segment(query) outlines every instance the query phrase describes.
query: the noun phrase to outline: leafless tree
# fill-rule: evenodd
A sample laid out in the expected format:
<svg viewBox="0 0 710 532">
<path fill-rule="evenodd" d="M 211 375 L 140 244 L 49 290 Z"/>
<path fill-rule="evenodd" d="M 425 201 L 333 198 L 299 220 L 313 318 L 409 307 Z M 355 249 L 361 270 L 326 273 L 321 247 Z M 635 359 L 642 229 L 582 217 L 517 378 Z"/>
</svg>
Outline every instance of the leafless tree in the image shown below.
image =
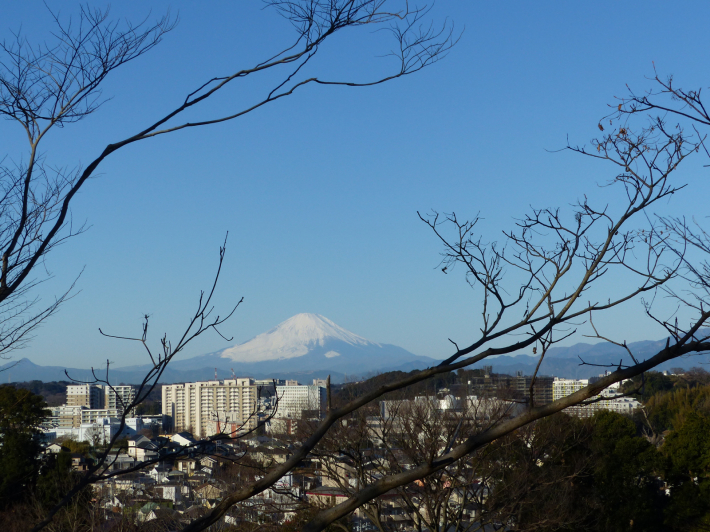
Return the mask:
<svg viewBox="0 0 710 532">
<path fill-rule="evenodd" d="M 704 273 L 696 268 L 694 276 L 685 275 L 691 265 L 683 225 L 672 235 L 658 231 L 658 222 L 650 216 L 654 204 L 672 196 L 684 186 L 674 181 L 674 173 L 686 158 L 702 148 L 702 137 L 681 127 L 668 128 L 662 117 L 653 117 L 650 122 L 619 125 L 593 142 L 591 147 L 569 146 L 575 152 L 607 162 L 614 169 L 606 193 L 618 190 L 622 207 L 618 202 L 596 207 L 587 197 L 577 203 L 568 218 L 558 209 L 535 209 L 518 222 L 517 229 L 503 233 L 503 244 L 487 242 L 475 233 L 477 221 L 462 221 L 454 214 L 421 216 L 444 245 L 442 269 L 450 272 L 454 266 L 464 267 L 469 284 L 481 293 L 482 326 L 478 337 L 462 346 L 452 340 L 455 352 L 440 365 L 370 393 L 345 406 L 331 411 L 312 438 L 305 442 L 300 452 L 307 453 L 318 444 L 318 438 L 341 418 L 385 394 L 437 374 L 465 367 L 494 355 L 512 353 L 528 347 L 537 351 L 541 360 L 552 345 L 576 332 L 576 326 L 594 315 L 622 305 L 638 304 L 638 299 L 668 289 L 683 285 L 694 294 L 692 301 L 684 300 L 685 310 L 694 313 L 684 325 L 656 317 L 649 302 L 644 309 L 651 319 L 661 322 L 671 334 L 665 347 L 646 360 L 637 360 L 632 352 L 612 368 L 613 372 L 574 394 L 545 405 L 530 404 L 522 414 L 501 421 L 483 431 L 469 432 L 460 444 L 407 470 L 385 475 L 338 505 L 319 514 L 305 529 L 313 531 L 392 490 L 422 479 L 445 468 L 523 426 L 590 399 L 611 384 L 641 374 L 663 362 L 710 349 L 710 343 L 701 330 L 710 316 L 702 285 Z M 627 290 L 608 294 L 600 290 L 600 278 L 613 275 L 625 276 Z M 244 491 L 232 496 L 235 500 L 248 494 Z M 302 453 L 295 453 L 293 460 L 299 459 Z M 222 504 L 230 504 L 230 496 Z"/>
<path fill-rule="evenodd" d="M 46 277 L 38 267 L 53 248 L 83 231 L 86 226 L 72 222 L 71 203 L 105 159 L 128 145 L 161 135 L 233 120 L 283 98 L 308 85 L 363 87 L 378 84 L 419 71 L 443 58 L 458 38 L 450 24 L 435 28 L 426 21 L 429 9 L 413 9 L 406 3 L 381 0 L 269 0 L 265 3 L 290 21 L 296 31 L 293 44 L 286 49 L 269 54 L 264 61 L 196 83 L 196 88 L 166 114 L 136 128 L 135 133 L 110 143 L 84 167 L 66 168 L 53 165 L 41 150 L 43 140 L 51 130 L 64 129 L 98 111 L 108 98 L 103 94 L 103 83 L 114 71 L 150 52 L 176 25 L 177 20 L 167 15 L 153 23 L 123 24 L 110 20 L 108 10 L 83 5 L 76 18 L 67 20 L 50 12 L 56 24 L 53 41 L 34 46 L 19 32 L 0 43 L 0 114 L 13 124 L 18 124 L 29 145 L 25 154 L 0 156 L 0 355 L 25 344 L 38 324 L 55 312 L 71 293 L 71 288 L 49 305 L 38 307 L 39 301 L 33 297 L 33 288 Z M 305 76 L 307 64 L 334 34 L 346 29 L 360 27 L 374 29 L 385 28 L 393 35 L 395 46 L 389 54 L 394 58 L 391 74 L 371 80 L 336 80 L 316 75 Z M 235 99 L 215 116 L 199 115 L 183 120 L 186 111 L 201 112 L 206 101 L 231 89 L 245 78 L 260 76 L 272 72 L 278 79 L 256 102 L 242 103 Z"/>
<path fill-rule="evenodd" d="M 239 307 L 242 300 L 225 315 L 213 315 L 214 309 L 212 302 L 217 286 L 226 250 L 226 245 L 220 247 L 218 265 L 214 281 L 209 292 L 201 292 L 196 310 L 178 341 L 174 344 L 165 336 L 161 337 L 159 351 L 155 352 L 150 345 L 148 336 L 149 330 L 147 316 L 144 323 L 142 334 L 139 338 L 121 337 L 105 334 L 108 337 L 140 343 L 144 347 L 152 366 L 138 385 L 133 399 L 129 402 L 116 392 L 119 414 L 119 425 L 109 442 L 104 441 L 104 432 L 96 427 L 96 431 L 89 434 L 91 438 L 106 444 L 104 449 L 97 453 L 97 458 L 84 474 L 75 480 L 71 486 L 64 490 L 65 495 L 42 519 L 33 530 L 39 530 L 51 524 L 54 516 L 71 503 L 75 496 L 83 491 L 88 487 L 113 478 L 144 469 L 154 464 L 167 460 L 172 460 L 193 454 L 210 455 L 210 443 L 215 441 L 234 440 L 250 435 L 254 430 L 238 434 L 219 432 L 206 441 L 202 440 L 193 444 L 188 444 L 165 453 L 158 447 L 159 456 L 141 462 L 130 468 L 119 470 L 112 468 L 118 456 L 116 452 L 125 433 L 126 421 L 136 409 L 153 391 L 171 360 L 187 346 L 192 340 L 209 331 L 215 331 L 220 335 L 219 328 Z M 105 372 L 92 369 L 93 379 L 87 383 L 102 385 L 115 392 L 110 380 L 110 364 L 107 360 Z M 243 457 L 243 452 L 231 459 L 236 462 Z M 255 409 L 250 415 L 257 416 L 260 412 Z M 68 372 L 68 379 L 74 380 Z"/>
<path fill-rule="evenodd" d="M 492 524 L 505 524 L 510 530 L 586 530 L 599 512 L 599 501 L 594 498 L 590 487 L 596 461 L 600 458 L 589 451 L 589 444 L 593 433 L 590 419 L 578 420 L 562 413 L 531 424 L 512 434 L 498 440 L 486 449 L 479 459 L 489 487 L 488 496 L 482 504 L 482 522 Z"/>
<path fill-rule="evenodd" d="M 595 500 L 590 495 L 587 506 L 578 504 L 585 497 L 596 457 L 591 455 L 586 447 L 592 434 L 590 420 L 577 420 L 562 414 L 528 425 L 482 449 L 416 482 L 399 487 L 357 509 L 381 532 L 404 530 L 457 530 L 468 532 L 495 529 L 545 530 L 586 525 L 593 520 Z M 493 397 L 468 396 L 454 401 L 450 396 L 444 399 L 433 397 L 386 401 L 378 411 L 357 412 L 343 424 L 333 427 L 313 454 L 319 462 L 324 485 L 344 496 L 352 496 L 368 485 L 386 475 L 406 471 L 410 466 L 431 461 L 473 432 L 480 432 L 520 412 L 520 404 Z"/>
<path fill-rule="evenodd" d="M 90 444 L 94 448 L 98 448 L 101 444 L 107 443 L 105 440 L 105 435 L 103 430 L 99 425 L 94 424 L 91 428 L 88 429 L 86 435 Z"/>
<path fill-rule="evenodd" d="M 607 190 L 620 192 L 616 203 L 596 205 L 585 197 L 568 214 L 558 209 L 534 209 L 520 220 L 515 229 L 502 234 L 502 245 L 476 234 L 478 218 L 468 221 L 451 214 L 420 215 L 443 245 L 442 271 L 463 267 L 470 285 L 480 293 L 481 329 L 465 340 L 453 341 L 454 351 L 443 363 L 377 389 L 337 407 L 329 406 L 327 415 L 284 463 L 275 465 L 261 477 L 227 494 L 216 507 L 184 527 L 186 531 L 203 530 L 222 519 L 232 506 L 249 500 L 272 487 L 321 446 L 327 434 L 358 411 L 387 394 L 437 375 L 460 369 L 494 356 L 531 348 L 543 360 L 551 346 L 574 334 L 579 323 L 598 314 L 666 289 L 693 315 L 685 324 L 657 316 L 649 300 L 644 310 L 672 335 L 664 348 L 646 360 L 637 360 L 631 350 L 612 373 L 571 395 L 548 404 L 529 403 L 519 415 L 497 419 L 483 427 L 472 423 L 442 448 L 431 449 L 426 458 L 399 470 L 385 470 L 336 506 L 318 512 L 303 530 L 319 531 L 393 490 L 399 490 L 458 465 L 473 454 L 536 421 L 592 398 L 613 383 L 639 375 L 663 362 L 710 349 L 710 340 L 700 331 L 710 316 L 706 291 L 708 270 L 702 267 L 706 248 L 696 246 L 684 223 L 669 222 L 673 231 L 660 232 L 663 222 L 650 217 L 655 204 L 671 197 L 684 186 L 673 178 L 680 164 L 692 154 L 704 148 L 704 138 L 695 130 L 668 127 L 662 116 L 652 116 L 650 123 L 637 123 L 633 113 L 623 114 L 623 102 L 614 126 L 589 146 L 567 146 L 572 151 L 607 162 L 614 169 Z M 0 303 L 16 292 L 52 245 L 75 233 L 70 224 L 69 207 L 72 198 L 105 158 L 128 144 L 183 129 L 232 120 L 310 84 L 359 86 L 376 84 L 417 71 L 442 58 L 456 40 L 448 26 L 440 32 L 418 24 L 426 10 L 391 11 L 383 1 L 268 2 L 288 18 L 298 30 L 294 46 L 253 67 L 207 81 L 168 114 L 129 137 L 109 145 L 84 169 L 62 174 L 58 182 L 68 181 L 54 211 L 37 217 L 51 220 L 45 231 L 28 232 L 28 214 L 21 214 L 5 247 L 2 283 L 6 294 Z M 35 61 L 18 38 L 17 44 L 4 47 L 22 75 L 3 74 L 2 112 L 27 129 L 32 155 L 27 165 L 14 171 L 21 185 L 20 213 L 29 212 L 37 162 L 36 146 L 48 128 L 78 120 L 97 109 L 99 84 L 109 72 L 102 66 L 51 59 L 50 64 L 63 65 L 69 89 L 34 69 Z M 329 36 L 343 28 L 398 23 L 392 30 L 396 40 L 398 67 L 391 76 L 367 82 L 332 81 L 315 77 L 299 78 L 302 69 Z M 105 12 L 85 10 L 81 14 L 93 30 L 88 38 L 62 40 L 77 57 L 88 57 L 84 51 L 97 43 L 106 52 L 101 63 L 118 66 L 146 52 L 173 26 L 166 18 L 153 26 L 121 30 L 106 24 Z M 226 112 L 220 117 L 180 123 L 180 115 L 238 80 L 271 69 L 284 69 L 285 75 L 258 103 Z M 176 351 L 196 334 L 217 328 L 221 318 L 210 318 L 210 295 L 200 300 L 200 306 L 184 337 L 173 347 L 164 337 L 160 355 L 150 357 L 154 366 L 144 383 L 150 389 Z M 605 293 L 600 279 L 621 274 L 627 279 L 624 292 Z M 106 473 L 106 458 L 93 466 L 77 487 L 87 486 Z M 686 252 L 690 244 L 700 249 L 700 262 Z M 34 528 L 40 530 L 52 520 L 52 512 Z M 55 513 L 76 494 L 71 489 Z M 28 81 L 26 70 L 43 81 Z M 146 335 L 136 340 L 147 343 Z"/>
<path fill-rule="evenodd" d="M 175 27 L 177 20 L 167 15 L 152 23 L 120 23 L 110 20 L 109 10 L 83 5 L 76 18 L 67 20 L 50 11 L 55 23 L 54 40 L 35 46 L 19 32 L 0 44 L 0 112 L 10 123 L 18 124 L 28 143 L 27 153 L 16 156 L 9 154 L 0 159 L 0 356 L 26 344 L 33 330 L 70 296 L 73 286 L 49 305 L 40 308 L 33 291 L 46 277 L 39 268 L 52 248 L 83 232 L 86 226 L 72 222 L 71 203 L 106 158 L 130 144 L 173 132 L 234 120 L 310 85 L 363 87 L 380 84 L 416 72 L 442 59 L 459 38 L 449 21 L 437 27 L 428 22 L 429 9 L 411 7 L 408 3 L 380 0 L 271 0 L 264 2 L 291 23 L 296 32 L 292 44 L 283 50 L 267 53 L 265 60 L 244 68 L 236 68 L 201 82 L 166 114 L 136 127 L 136 132 L 109 144 L 84 167 L 66 168 L 53 165 L 40 148 L 49 131 L 67 128 L 98 111 L 108 98 L 103 95 L 104 81 L 117 69 L 153 50 Z M 335 33 L 356 28 L 389 30 L 396 44 L 388 55 L 394 59 L 392 72 L 380 78 L 365 80 L 333 79 L 308 72 L 307 64 Z M 152 365 L 130 406 L 122 404 L 121 429 L 129 412 L 147 397 L 174 355 L 196 336 L 219 327 L 234 311 L 215 318 L 211 304 L 214 287 L 200 298 L 197 311 L 182 336 L 174 345 L 164 336 L 158 355 L 147 347 L 148 319 L 140 338 L 126 338 L 144 343 Z M 255 102 L 242 103 L 235 99 L 215 116 L 183 115 L 204 109 L 206 101 L 233 88 L 241 79 L 262 76 L 270 72 L 278 78 Z M 109 452 L 117 440 L 113 438 L 107 450 L 53 510 L 36 525 L 36 531 L 48 525 L 56 513 L 84 488 L 111 474 Z M 95 381 L 110 386 L 107 365 L 105 377 L 94 372 Z M 220 253 L 220 269 L 225 251 L 223 247 Z"/>
<path fill-rule="evenodd" d="M 480 431 L 515 412 L 517 404 L 495 398 L 464 397 L 454 400 L 449 396 L 442 400 L 435 397 L 421 397 L 414 400 L 395 402 L 393 408 L 389 408 L 382 424 L 382 442 L 388 458 L 389 473 L 396 471 L 401 472 L 416 464 L 429 461 L 464 440 L 466 434 Z M 402 486 L 393 491 L 399 498 L 404 515 L 408 516 L 415 530 L 448 530 L 452 528 L 464 532 L 480 530 L 486 521 L 481 512 L 487 491 L 487 471 L 495 468 L 484 468 L 480 455 L 476 454 L 459 461 L 408 486 Z"/>
<path fill-rule="evenodd" d="M 382 475 L 353 492 L 345 501 L 319 512 L 303 529 L 309 531 L 321 530 L 357 509 L 376 504 L 377 498 L 443 471 L 519 429 L 573 405 L 591 400 L 609 385 L 644 373 L 664 362 L 710 349 L 710 341 L 701 331 L 710 316 L 704 291 L 692 283 L 702 281 L 702 271 L 696 268 L 695 278 L 688 274 L 691 263 L 683 226 L 671 234 L 659 232 L 658 221 L 649 216 L 655 204 L 670 198 L 684 186 L 675 181 L 675 172 L 683 161 L 702 147 L 701 138 L 692 132 L 688 135 L 683 128 L 669 128 L 657 118 L 633 127 L 625 123 L 592 142 L 591 147 L 569 146 L 569 150 L 607 162 L 613 170 L 606 192 L 618 191 L 617 201 L 597 206 L 586 197 L 575 205 L 569 215 L 558 209 L 535 209 L 518 221 L 516 229 L 502 233 L 503 244 L 487 242 L 475 232 L 478 220 L 464 221 L 454 214 L 421 216 L 444 246 L 442 269 L 444 273 L 463 266 L 469 284 L 481 294 L 481 332 L 465 343 L 452 340 L 455 352 L 439 365 L 378 388 L 337 407 L 331 405 L 324 419 L 283 464 L 277 465 L 253 483 L 227 495 L 210 513 L 188 525 L 185 530 L 201 530 L 220 519 L 232 505 L 249 499 L 269 488 L 311 454 L 318 453 L 326 435 L 362 408 L 381 397 L 434 376 L 470 366 L 489 357 L 530 348 L 543 360 L 551 346 L 575 333 L 577 325 L 615 307 L 639 304 L 639 298 L 648 297 L 642 310 L 672 333 L 664 348 L 646 360 L 637 360 L 633 352 L 612 367 L 613 372 L 577 392 L 548 404 L 528 403 L 522 413 L 482 427 L 470 426 L 447 447 L 402 470 L 384 470 Z M 683 286 L 695 296 L 684 309 L 694 313 L 685 324 L 673 323 L 655 316 L 651 296 L 663 289 L 677 294 Z M 605 292 L 601 279 L 612 275 L 624 276 L 624 292 Z"/>
</svg>

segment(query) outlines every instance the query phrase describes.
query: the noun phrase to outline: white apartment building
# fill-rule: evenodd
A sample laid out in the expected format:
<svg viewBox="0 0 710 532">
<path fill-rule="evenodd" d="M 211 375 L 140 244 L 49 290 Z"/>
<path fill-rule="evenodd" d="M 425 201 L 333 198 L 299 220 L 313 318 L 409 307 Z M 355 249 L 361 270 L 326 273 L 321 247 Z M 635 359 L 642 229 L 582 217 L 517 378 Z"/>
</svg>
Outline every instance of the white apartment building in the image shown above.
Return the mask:
<svg viewBox="0 0 710 532">
<path fill-rule="evenodd" d="M 580 417 L 589 417 L 599 410 L 610 410 L 622 414 L 628 415 L 632 414 L 635 409 L 641 406 L 638 400 L 628 397 L 623 397 L 618 388 L 618 385 L 604 389 L 601 394 L 591 399 L 597 401 L 587 405 L 577 405 L 564 409 L 566 413 Z M 560 399 L 584 388 L 589 384 L 589 380 L 585 379 L 576 380 L 555 378 L 553 382 L 553 401 Z"/>
<path fill-rule="evenodd" d="M 136 389 L 132 385 L 118 385 L 113 387 L 106 386 L 104 387 L 105 395 L 103 408 L 123 411 L 135 398 Z M 129 416 L 134 417 L 134 411 Z"/>
<path fill-rule="evenodd" d="M 43 432 L 48 439 L 55 439 L 58 437 L 68 437 L 77 441 L 87 441 L 91 443 L 105 443 L 111 440 L 114 435 L 118 433 L 120 426 L 120 419 L 113 417 L 99 417 L 89 422 L 81 423 L 78 427 L 66 426 L 61 426 L 47 427 Z M 127 418 L 126 423 L 121 432 L 121 436 L 127 436 L 135 434 L 144 428 L 141 418 Z"/>
<path fill-rule="evenodd" d="M 276 387 L 276 394 L 277 400 L 274 418 L 302 419 L 303 410 L 316 411 L 318 418 L 324 414 L 326 407 L 326 388 L 322 386 L 312 385 L 287 384 L 294 381 L 287 381 L 286 385 Z"/>
<path fill-rule="evenodd" d="M 207 437 L 224 431 L 223 423 L 229 423 L 229 433 L 234 428 L 238 432 L 257 428 L 257 387 L 251 378 L 238 378 L 229 380 L 186 383 L 167 385 L 162 385 L 162 414 L 168 416 L 171 423 L 173 432 L 189 431 L 197 438 Z"/>
<path fill-rule="evenodd" d="M 56 407 L 52 407 L 49 409 L 51 412 L 51 417 L 46 420 L 46 424 L 48 427 L 65 429 L 77 428 L 81 425 L 82 412 L 86 410 L 86 407 L 80 406 L 71 406 L 64 405 Z"/>
<path fill-rule="evenodd" d="M 99 419 L 104 418 L 120 418 L 122 413 L 117 409 L 82 409 L 80 413 L 81 420 L 81 424 L 97 423 Z"/>
</svg>

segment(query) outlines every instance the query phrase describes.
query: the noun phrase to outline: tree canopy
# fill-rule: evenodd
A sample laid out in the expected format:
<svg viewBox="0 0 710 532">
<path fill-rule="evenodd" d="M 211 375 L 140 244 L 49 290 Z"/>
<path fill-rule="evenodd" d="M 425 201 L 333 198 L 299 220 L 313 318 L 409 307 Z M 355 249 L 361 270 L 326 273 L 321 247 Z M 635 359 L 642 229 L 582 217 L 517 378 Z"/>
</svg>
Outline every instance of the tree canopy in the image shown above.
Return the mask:
<svg viewBox="0 0 710 532">
<path fill-rule="evenodd" d="M 50 414 L 43 399 L 27 390 L 17 389 L 12 386 L 4 385 L 0 387 L 0 508 L 24 497 L 25 491 L 33 485 L 38 473 L 40 447 L 38 439 L 39 426 Z"/>
</svg>

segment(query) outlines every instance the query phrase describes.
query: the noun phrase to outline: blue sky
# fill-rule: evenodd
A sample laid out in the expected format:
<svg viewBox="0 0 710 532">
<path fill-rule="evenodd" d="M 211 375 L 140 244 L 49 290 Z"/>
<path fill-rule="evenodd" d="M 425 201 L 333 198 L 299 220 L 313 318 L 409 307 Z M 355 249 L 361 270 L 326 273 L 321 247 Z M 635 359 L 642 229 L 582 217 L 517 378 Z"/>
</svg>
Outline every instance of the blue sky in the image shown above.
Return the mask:
<svg viewBox="0 0 710 532">
<path fill-rule="evenodd" d="M 567 142 L 586 143 L 597 134 L 597 123 L 627 84 L 640 90 L 648 87 L 653 65 L 689 87 L 703 87 L 709 36 L 709 3 L 462 2 L 441 0 L 431 12 L 435 22 L 449 17 L 465 33 L 446 59 L 416 74 L 376 87 L 362 89 L 311 87 L 236 121 L 143 142 L 110 156 L 74 204 L 73 217 L 89 222 L 91 230 L 58 249 L 46 262 L 54 277 L 40 291 L 44 299 L 59 294 L 84 267 L 76 297 L 40 329 L 29 347 L 13 356 L 28 356 L 34 363 L 86 367 L 111 358 L 119 367 L 146 361 L 137 346 L 100 337 L 98 328 L 120 335 L 139 334 L 142 314 L 151 314 L 153 339 L 178 334 L 213 276 L 219 246 L 229 230 L 228 250 L 217 302 L 223 310 L 244 295 L 245 303 L 223 330 L 231 344 L 212 334 L 199 339 L 182 356 L 189 357 L 245 341 L 299 312 L 314 312 L 374 341 L 399 345 L 419 355 L 443 357 L 451 353 L 448 337 L 462 344 L 476 338 L 479 310 L 477 294 L 466 286 L 460 270 L 444 276 L 437 268 L 440 246 L 415 213 L 435 209 L 470 217 L 481 211 L 484 234 L 493 241 L 531 206 L 566 207 L 584 194 L 613 203 L 597 185 L 612 177 L 609 168 L 568 152 L 553 153 Z M 104 91 L 114 98 L 87 121 L 53 132 L 44 146 L 49 162 L 66 165 L 87 164 L 109 143 L 124 138 L 171 108 L 204 80 L 253 65 L 288 44 L 293 34 L 288 24 L 258 2 L 132 2 L 112 6 L 112 15 L 136 20 L 170 11 L 181 18 L 178 26 L 157 49 L 111 76 Z M 338 35 L 326 44 L 310 69 L 324 78 L 368 80 L 388 70 L 387 35 L 360 30 Z M 44 39 L 52 23 L 41 2 L 30 0 L 3 5 L 2 32 L 21 28 L 32 39 Z M 680 178 L 694 187 L 663 208 L 679 214 L 703 216 L 706 210 L 707 174 L 700 159 L 687 163 Z M 630 341 L 661 337 L 663 333 L 641 317 L 638 301 L 599 322 L 610 336 Z M 257 80 L 233 86 L 204 111 L 208 117 L 253 101 L 265 86 Z M 20 129 L 3 122 L 0 140 L 13 160 L 26 151 Z M 70 3 L 48 1 L 50 6 L 70 15 Z"/>
</svg>

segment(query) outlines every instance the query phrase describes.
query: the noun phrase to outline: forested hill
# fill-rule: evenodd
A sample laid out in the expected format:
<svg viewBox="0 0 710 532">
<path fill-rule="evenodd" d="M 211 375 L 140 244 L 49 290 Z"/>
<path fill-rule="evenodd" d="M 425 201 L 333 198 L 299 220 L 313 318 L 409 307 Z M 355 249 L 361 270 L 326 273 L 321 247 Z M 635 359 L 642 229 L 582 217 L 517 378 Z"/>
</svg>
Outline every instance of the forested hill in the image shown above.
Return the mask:
<svg viewBox="0 0 710 532">
<path fill-rule="evenodd" d="M 44 382 L 37 380 L 27 382 L 13 383 L 9 384 L 16 388 L 28 390 L 34 394 L 42 397 L 49 407 L 59 406 L 65 403 L 66 399 L 66 387 L 74 383 L 67 381 L 62 381 Z"/>
</svg>

